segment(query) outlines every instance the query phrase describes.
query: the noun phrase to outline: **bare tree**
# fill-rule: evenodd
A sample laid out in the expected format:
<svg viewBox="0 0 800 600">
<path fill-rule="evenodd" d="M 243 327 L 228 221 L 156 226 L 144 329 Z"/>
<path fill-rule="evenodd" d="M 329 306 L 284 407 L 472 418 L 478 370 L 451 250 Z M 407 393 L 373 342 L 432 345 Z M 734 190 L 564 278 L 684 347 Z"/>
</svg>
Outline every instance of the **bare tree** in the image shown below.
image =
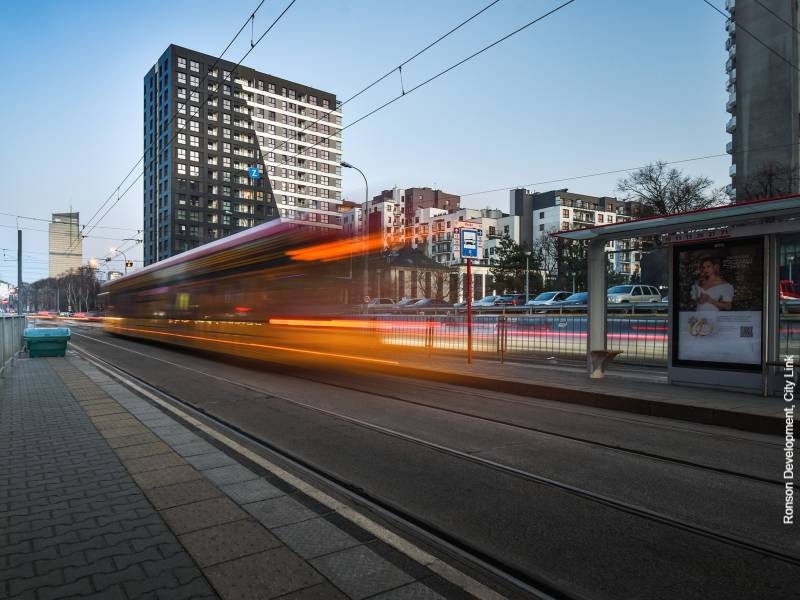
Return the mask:
<svg viewBox="0 0 800 600">
<path fill-rule="evenodd" d="M 742 200 L 756 200 L 788 195 L 795 193 L 798 183 L 798 174 L 790 166 L 774 162 L 770 162 L 759 169 L 742 184 L 739 195 Z"/>
<path fill-rule="evenodd" d="M 533 243 L 532 253 L 536 260 L 543 277 L 545 288 L 558 276 L 559 264 L 561 257 L 561 247 L 560 240 L 552 235 L 558 229 L 552 228 L 540 234 L 540 235 Z"/>
<path fill-rule="evenodd" d="M 712 180 L 707 177 L 686 175 L 674 168 L 669 168 L 665 162 L 657 161 L 635 171 L 618 181 L 617 190 L 629 200 L 635 200 L 642 203 L 647 213 L 658 215 L 666 215 L 716 206 L 726 203 L 726 198 L 722 188 L 714 188 Z"/>
</svg>

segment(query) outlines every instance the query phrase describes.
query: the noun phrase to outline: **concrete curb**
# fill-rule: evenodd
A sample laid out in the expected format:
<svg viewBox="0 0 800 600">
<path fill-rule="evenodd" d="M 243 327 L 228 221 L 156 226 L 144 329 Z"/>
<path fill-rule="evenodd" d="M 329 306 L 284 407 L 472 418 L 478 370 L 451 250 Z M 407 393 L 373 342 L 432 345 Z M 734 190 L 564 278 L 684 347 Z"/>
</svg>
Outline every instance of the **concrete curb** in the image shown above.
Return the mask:
<svg viewBox="0 0 800 600">
<path fill-rule="evenodd" d="M 537 398 L 541 399 L 671 419 L 730 428 L 762 434 L 779 435 L 783 432 L 784 422 L 781 418 L 722 409 L 688 405 L 632 397 L 601 392 L 557 387 L 514 380 L 505 380 L 477 375 L 404 366 L 396 368 L 384 368 L 373 366 L 371 368 L 388 374 L 401 375 L 422 379 Z"/>
</svg>

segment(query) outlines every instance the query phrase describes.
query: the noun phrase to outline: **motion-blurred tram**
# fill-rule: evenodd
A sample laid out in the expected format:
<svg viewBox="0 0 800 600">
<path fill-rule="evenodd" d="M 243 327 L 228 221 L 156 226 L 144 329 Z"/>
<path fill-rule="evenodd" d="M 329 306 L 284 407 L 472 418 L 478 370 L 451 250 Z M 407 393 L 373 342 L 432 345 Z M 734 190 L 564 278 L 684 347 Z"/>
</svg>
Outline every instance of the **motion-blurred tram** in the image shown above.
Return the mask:
<svg viewBox="0 0 800 600">
<path fill-rule="evenodd" d="M 215 352 L 288 363 L 359 361 L 378 363 L 391 362 L 375 357 L 375 338 L 367 330 L 369 322 L 347 318 L 354 290 L 352 275 L 366 254 L 376 252 L 383 243 L 378 239 L 343 238 L 304 227 L 276 220 L 182 253 L 106 284 L 103 290 L 108 314 L 103 326 L 110 333 Z"/>
</svg>

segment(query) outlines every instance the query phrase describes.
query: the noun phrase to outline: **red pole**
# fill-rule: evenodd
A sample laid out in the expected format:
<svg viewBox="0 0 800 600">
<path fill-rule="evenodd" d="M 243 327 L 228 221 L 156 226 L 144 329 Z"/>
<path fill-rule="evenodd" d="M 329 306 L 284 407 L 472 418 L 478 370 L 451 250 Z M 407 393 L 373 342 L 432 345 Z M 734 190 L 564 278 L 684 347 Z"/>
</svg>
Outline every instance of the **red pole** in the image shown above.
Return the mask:
<svg viewBox="0 0 800 600">
<path fill-rule="evenodd" d="M 471 258 L 467 258 L 467 293 L 467 356 L 468 364 L 472 364 L 472 285 L 471 262 Z"/>
</svg>

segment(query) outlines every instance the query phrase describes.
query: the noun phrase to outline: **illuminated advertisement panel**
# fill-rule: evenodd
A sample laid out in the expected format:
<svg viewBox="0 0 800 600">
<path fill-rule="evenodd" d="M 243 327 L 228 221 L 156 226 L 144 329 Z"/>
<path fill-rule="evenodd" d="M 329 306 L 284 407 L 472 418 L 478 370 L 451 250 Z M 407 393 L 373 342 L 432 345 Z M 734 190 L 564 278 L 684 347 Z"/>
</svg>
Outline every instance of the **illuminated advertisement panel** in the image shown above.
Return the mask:
<svg viewBox="0 0 800 600">
<path fill-rule="evenodd" d="M 738 367 L 748 369 L 760 368 L 762 357 L 763 259 L 763 240 L 755 239 L 714 242 L 674 248 L 674 272 L 673 363 L 681 365 Z"/>
</svg>

